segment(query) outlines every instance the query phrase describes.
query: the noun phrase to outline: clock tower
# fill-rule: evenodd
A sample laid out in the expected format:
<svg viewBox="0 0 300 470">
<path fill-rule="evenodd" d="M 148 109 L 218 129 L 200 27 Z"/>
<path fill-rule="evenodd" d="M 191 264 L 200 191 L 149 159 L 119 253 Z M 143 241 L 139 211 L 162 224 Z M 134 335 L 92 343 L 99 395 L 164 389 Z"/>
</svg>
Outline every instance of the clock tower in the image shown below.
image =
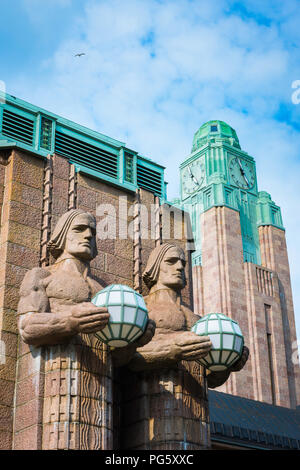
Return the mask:
<svg viewBox="0 0 300 470">
<path fill-rule="evenodd" d="M 238 374 L 233 374 L 220 390 L 232 394 L 287 407 L 295 407 L 300 401 L 299 365 L 294 363 L 296 344 L 295 324 L 289 268 L 284 229 L 280 209 L 266 192 L 258 190 L 255 159 L 242 150 L 235 130 L 223 121 L 209 121 L 201 126 L 194 136 L 191 154 L 184 160 L 180 167 L 181 191 L 179 205 L 190 214 L 196 248 L 192 255 L 193 266 L 194 302 L 195 312 L 201 315 L 213 312 L 221 312 L 238 321 L 245 337 L 245 342 L 250 350 L 250 358 L 245 368 Z"/>
</svg>

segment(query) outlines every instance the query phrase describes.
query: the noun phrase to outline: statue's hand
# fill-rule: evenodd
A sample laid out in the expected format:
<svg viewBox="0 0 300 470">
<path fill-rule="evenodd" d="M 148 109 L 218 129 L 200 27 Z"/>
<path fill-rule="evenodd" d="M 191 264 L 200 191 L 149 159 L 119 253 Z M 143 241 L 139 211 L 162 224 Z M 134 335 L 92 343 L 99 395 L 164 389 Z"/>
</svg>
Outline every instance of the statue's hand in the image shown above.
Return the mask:
<svg viewBox="0 0 300 470">
<path fill-rule="evenodd" d="M 156 325 L 154 321 L 150 319 L 149 319 L 145 330 L 142 336 L 141 336 L 133 343 L 137 346 L 135 347 L 141 347 L 149 343 L 152 339 L 155 333 L 155 329 Z"/>
<path fill-rule="evenodd" d="M 245 365 L 248 359 L 249 355 L 249 350 L 247 346 L 245 346 L 244 345 L 242 354 L 239 360 L 232 365 L 229 369 L 230 372 L 237 372 L 241 370 Z"/>
<path fill-rule="evenodd" d="M 94 333 L 103 329 L 107 325 L 109 317 L 110 316 L 107 309 L 104 307 L 98 307 L 90 302 L 83 302 L 72 306 L 71 305 L 69 312 L 68 325 L 70 329 L 73 333 Z"/>
<path fill-rule="evenodd" d="M 177 360 L 196 360 L 206 356 L 210 350 L 212 346 L 212 344 L 209 337 L 205 336 L 199 336 L 192 332 L 184 332 L 175 338 L 174 351 Z"/>
</svg>

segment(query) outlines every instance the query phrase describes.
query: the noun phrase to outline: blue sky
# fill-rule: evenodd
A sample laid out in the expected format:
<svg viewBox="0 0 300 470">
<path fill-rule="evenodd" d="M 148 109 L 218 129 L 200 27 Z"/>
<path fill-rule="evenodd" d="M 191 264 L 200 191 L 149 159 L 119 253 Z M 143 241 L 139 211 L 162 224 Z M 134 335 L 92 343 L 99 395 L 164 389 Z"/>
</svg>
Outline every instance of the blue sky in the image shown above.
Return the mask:
<svg viewBox="0 0 300 470">
<path fill-rule="evenodd" d="M 4 81 L 9 93 L 120 140 L 141 153 L 167 166 L 166 178 L 169 182 L 169 199 L 178 196 L 179 185 L 178 168 L 181 161 L 189 154 L 194 132 L 205 122 L 211 119 L 220 119 L 229 123 L 237 132 L 242 148 L 256 159 L 259 189 L 270 192 L 274 201 L 281 206 L 287 234 L 298 335 L 300 340 L 300 256 L 298 247 L 300 236 L 299 186 L 300 170 L 300 105 L 292 102 L 292 83 L 300 78 L 300 13 L 298 0 L 247 0 L 242 2 L 227 0 L 86 0 L 14 0 L 10 2 L 1 0 L 0 57 L 0 80 Z M 87 54 L 79 59 L 73 55 L 81 50 Z"/>
</svg>

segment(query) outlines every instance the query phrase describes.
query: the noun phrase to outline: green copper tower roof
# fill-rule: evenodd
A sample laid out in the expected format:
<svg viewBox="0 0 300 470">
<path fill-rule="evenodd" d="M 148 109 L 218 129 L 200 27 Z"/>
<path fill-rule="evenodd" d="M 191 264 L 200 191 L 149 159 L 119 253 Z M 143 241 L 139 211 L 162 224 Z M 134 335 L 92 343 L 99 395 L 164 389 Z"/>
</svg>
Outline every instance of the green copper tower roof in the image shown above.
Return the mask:
<svg viewBox="0 0 300 470">
<path fill-rule="evenodd" d="M 213 207 L 220 207 L 225 206 L 239 212 L 243 250 L 244 261 L 256 264 L 261 264 L 261 258 L 258 227 L 265 225 L 271 225 L 284 230 L 280 207 L 276 205 L 267 192 L 263 191 L 259 192 L 257 183 L 255 161 L 253 157 L 241 149 L 238 137 L 234 129 L 226 123 L 220 120 L 212 120 L 203 124 L 195 134 L 191 154 L 186 157 L 180 166 L 181 188 L 180 200 L 172 202 L 190 214 L 194 240 L 194 251 L 192 255 L 192 261 L 194 265 L 201 265 L 202 253 L 202 239 L 201 214 Z"/>
<path fill-rule="evenodd" d="M 226 142 L 231 145 L 239 149 L 241 148 L 239 142 L 236 132 L 233 128 L 226 123 L 222 121 L 218 120 L 210 121 L 203 124 L 195 134 L 193 141 L 192 152 L 193 152 L 199 149 L 209 142 L 216 142 L 220 141 L 225 143 Z"/>
</svg>

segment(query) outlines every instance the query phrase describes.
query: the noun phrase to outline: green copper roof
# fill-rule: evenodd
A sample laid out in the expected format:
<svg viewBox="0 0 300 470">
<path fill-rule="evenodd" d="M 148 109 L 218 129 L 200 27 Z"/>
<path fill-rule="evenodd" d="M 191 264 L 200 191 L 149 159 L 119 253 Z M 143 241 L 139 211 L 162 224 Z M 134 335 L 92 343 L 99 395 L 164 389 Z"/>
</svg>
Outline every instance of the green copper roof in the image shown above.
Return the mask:
<svg viewBox="0 0 300 470">
<path fill-rule="evenodd" d="M 22 149 L 44 158 L 49 154 L 55 153 L 68 159 L 70 163 L 74 165 L 77 172 L 85 173 L 94 178 L 100 179 L 117 186 L 121 186 L 127 190 L 135 192 L 137 188 L 143 188 L 155 194 L 164 200 L 166 196 L 166 183 L 164 179 L 164 167 L 141 155 L 137 152 L 126 147 L 124 143 L 100 133 L 92 130 L 5 93 L 0 91 L 0 148 L 10 148 L 14 147 Z"/>
<path fill-rule="evenodd" d="M 193 152 L 204 146 L 207 142 L 215 142 L 219 141 L 226 142 L 231 145 L 237 148 L 241 149 L 239 142 L 236 132 L 233 128 L 226 123 L 219 120 L 209 121 L 203 124 L 195 134 L 193 141 L 192 152 Z"/>
<path fill-rule="evenodd" d="M 264 191 L 258 192 L 255 163 L 254 158 L 241 149 L 237 135 L 234 129 L 225 122 L 218 120 L 212 120 L 203 124 L 195 134 L 193 142 L 192 153 L 186 157 L 180 166 L 181 190 L 181 201 L 175 200 L 172 203 L 190 214 L 192 230 L 194 237 L 194 251 L 192 255 L 192 265 L 201 265 L 202 259 L 202 230 L 200 220 L 202 213 L 213 207 L 224 206 L 239 212 L 240 219 L 244 261 L 260 265 L 261 261 L 258 227 L 265 225 L 271 225 L 284 230 L 280 207 L 276 205 L 269 194 Z"/>
<path fill-rule="evenodd" d="M 272 225 L 279 228 L 284 230 L 281 213 L 281 210 L 279 206 L 277 206 L 271 198 L 271 195 L 265 191 L 260 191 L 258 194 L 257 207 L 256 205 L 257 215 L 257 226 L 268 225 Z"/>
</svg>

